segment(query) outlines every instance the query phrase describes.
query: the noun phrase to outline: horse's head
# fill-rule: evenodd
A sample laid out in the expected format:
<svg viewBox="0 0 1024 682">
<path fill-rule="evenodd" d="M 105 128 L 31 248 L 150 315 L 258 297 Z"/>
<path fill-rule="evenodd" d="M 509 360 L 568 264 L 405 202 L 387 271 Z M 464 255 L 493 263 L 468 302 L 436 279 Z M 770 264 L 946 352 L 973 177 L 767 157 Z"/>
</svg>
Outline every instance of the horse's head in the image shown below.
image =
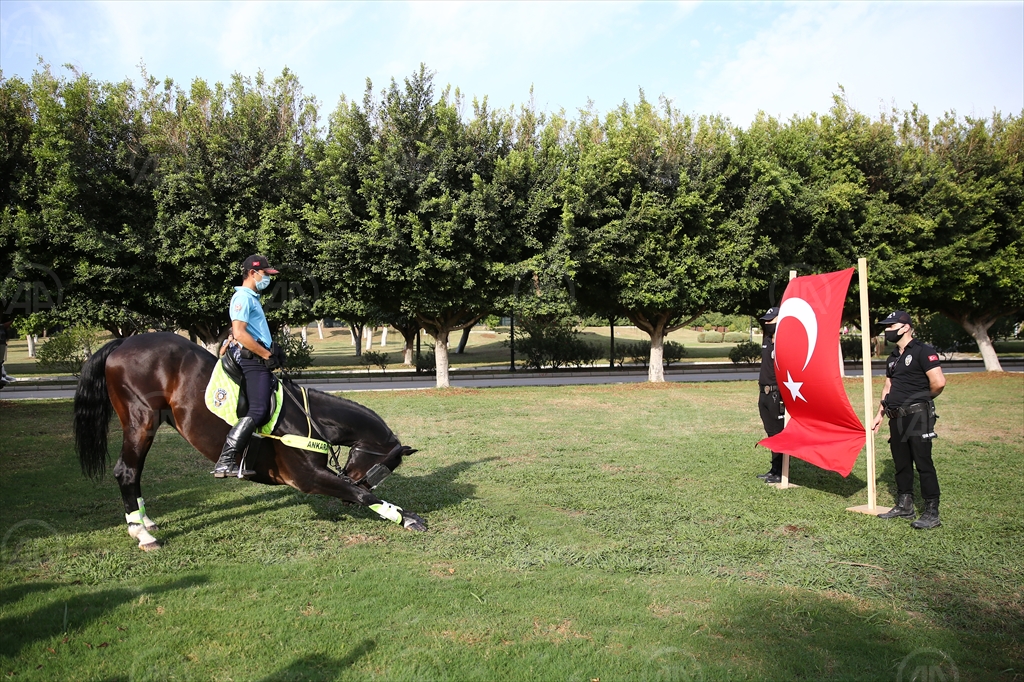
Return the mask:
<svg viewBox="0 0 1024 682">
<path fill-rule="evenodd" d="M 418 451 L 410 447 L 399 444 L 396 440 L 393 444 L 381 445 L 357 441 L 351 448 L 342 474 L 370 491 L 375 488 L 401 464 L 404 457 Z"/>
</svg>

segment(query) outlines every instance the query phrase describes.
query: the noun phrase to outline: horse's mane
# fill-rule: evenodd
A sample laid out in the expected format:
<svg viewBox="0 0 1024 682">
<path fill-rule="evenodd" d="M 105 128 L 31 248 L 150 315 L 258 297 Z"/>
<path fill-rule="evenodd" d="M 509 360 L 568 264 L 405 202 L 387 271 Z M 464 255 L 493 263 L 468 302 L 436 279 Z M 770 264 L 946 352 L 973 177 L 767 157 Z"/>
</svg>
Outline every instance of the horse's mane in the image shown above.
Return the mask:
<svg viewBox="0 0 1024 682">
<path fill-rule="evenodd" d="M 333 395 L 317 389 L 307 388 L 312 408 L 313 396 L 327 404 L 327 414 L 312 414 L 319 421 L 326 417 L 341 424 L 347 423 L 358 430 L 360 426 L 364 429 L 379 428 L 382 436 L 394 438 L 394 433 L 382 418 L 373 410 L 363 405 L 339 396 Z M 297 389 L 298 385 L 292 382 L 288 382 Z M 351 423 L 359 421 L 359 425 Z"/>
</svg>

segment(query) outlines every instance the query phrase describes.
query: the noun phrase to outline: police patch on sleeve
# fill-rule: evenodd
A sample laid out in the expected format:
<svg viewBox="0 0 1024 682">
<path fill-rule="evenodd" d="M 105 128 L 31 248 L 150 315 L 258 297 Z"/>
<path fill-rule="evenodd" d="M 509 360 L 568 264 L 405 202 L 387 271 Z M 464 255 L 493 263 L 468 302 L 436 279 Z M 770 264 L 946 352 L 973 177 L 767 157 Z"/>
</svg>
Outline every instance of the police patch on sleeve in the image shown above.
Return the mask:
<svg viewBox="0 0 1024 682">
<path fill-rule="evenodd" d="M 234 310 L 237 311 L 241 311 L 242 307 L 241 303 L 236 303 L 234 306 Z"/>
<path fill-rule="evenodd" d="M 933 354 L 928 356 L 928 360 L 932 362 L 936 362 L 939 360 L 938 355 Z"/>
</svg>

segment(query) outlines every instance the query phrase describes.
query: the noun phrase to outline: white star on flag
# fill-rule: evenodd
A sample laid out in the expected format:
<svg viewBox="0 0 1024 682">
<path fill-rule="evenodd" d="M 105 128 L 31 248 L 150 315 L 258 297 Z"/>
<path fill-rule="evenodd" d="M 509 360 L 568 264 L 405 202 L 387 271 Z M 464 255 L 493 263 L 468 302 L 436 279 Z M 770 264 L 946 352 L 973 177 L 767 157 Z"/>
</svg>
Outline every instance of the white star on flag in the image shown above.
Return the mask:
<svg viewBox="0 0 1024 682">
<path fill-rule="evenodd" d="M 790 390 L 792 399 L 794 400 L 798 398 L 806 402 L 807 402 L 806 398 L 801 394 L 800 390 L 804 382 L 794 382 L 789 371 L 787 371 L 787 381 L 783 382 L 786 387 Z"/>
</svg>

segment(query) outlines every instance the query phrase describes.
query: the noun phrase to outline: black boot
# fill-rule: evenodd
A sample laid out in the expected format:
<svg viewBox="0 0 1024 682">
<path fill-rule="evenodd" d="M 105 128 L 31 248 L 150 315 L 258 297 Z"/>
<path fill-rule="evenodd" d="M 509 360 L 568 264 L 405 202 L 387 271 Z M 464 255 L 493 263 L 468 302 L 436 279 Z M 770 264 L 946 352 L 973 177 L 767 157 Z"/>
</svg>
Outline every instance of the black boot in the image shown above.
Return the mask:
<svg viewBox="0 0 1024 682">
<path fill-rule="evenodd" d="M 889 511 L 885 513 L 878 514 L 877 517 L 882 519 L 899 518 L 914 518 L 916 514 L 914 504 L 914 499 L 912 494 L 898 494 L 897 505 Z"/>
<path fill-rule="evenodd" d="M 253 419 L 249 417 L 242 417 L 228 433 L 224 447 L 212 473 L 216 478 L 223 478 L 229 476 L 237 476 L 239 472 L 238 458 L 245 449 L 255 429 L 255 424 Z M 254 475 L 254 471 L 246 469 L 242 471 L 242 477 Z"/>
<path fill-rule="evenodd" d="M 939 518 L 939 499 L 925 499 L 925 508 L 920 518 L 910 524 L 912 527 L 918 529 L 929 529 L 941 526 L 941 522 Z"/>
</svg>

